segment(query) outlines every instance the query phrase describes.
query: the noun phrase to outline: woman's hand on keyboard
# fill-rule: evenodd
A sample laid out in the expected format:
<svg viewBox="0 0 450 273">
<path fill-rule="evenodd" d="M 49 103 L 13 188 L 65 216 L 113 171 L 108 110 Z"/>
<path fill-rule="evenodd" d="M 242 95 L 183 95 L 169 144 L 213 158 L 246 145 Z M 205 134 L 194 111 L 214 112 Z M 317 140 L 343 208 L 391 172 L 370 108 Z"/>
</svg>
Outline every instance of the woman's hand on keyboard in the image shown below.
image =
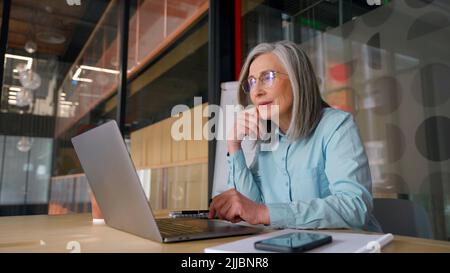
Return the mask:
<svg viewBox="0 0 450 273">
<path fill-rule="evenodd" d="M 218 195 L 213 199 L 211 203 L 210 208 L 209 218 L 214 218 L 216 215 L 221 219 L 230 221 L 234 223 L 238 222 L 243 220 L 251 224 L 270 224 L 270 220 L 268 208 L 264 204 L 260 204 L 253 201 L 249 199 L 236 190 L 235 189 L 231 189 Z"/>
</svg>

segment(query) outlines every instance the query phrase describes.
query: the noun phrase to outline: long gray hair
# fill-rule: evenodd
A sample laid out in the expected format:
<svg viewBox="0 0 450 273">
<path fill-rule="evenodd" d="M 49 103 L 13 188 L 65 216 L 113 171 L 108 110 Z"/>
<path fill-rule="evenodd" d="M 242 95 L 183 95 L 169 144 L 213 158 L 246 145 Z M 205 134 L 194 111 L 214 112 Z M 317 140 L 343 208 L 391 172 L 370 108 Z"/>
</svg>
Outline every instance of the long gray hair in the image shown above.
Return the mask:
<svg viewBox="0 0 450 273">
<path fill-rule="evenodd" d="M 254 59 L 261 55 L 268 53 L 272 53 L 277 56 L 285 68 L 289 77 L 292 88 L 293 96 L 292 118 L 286 135 L 289 140 L 293 141 L 301 137 L 308 137 L 314 130 L 321 119 L 322 109 L 329 106 L 322 100 L 319 89 L 316 76 L 311 63 L 305 52 L 298 46 L 294 43 L 289 41 L 280 41 L 272 43 L 262 43 L 253 48 L 249 53 L 240 73 L 239 86 L 242 87 L 243 82 L 247 80 L 250 66 Z M 244 93 L 242 88 L 239 88 L 239 103 L 245 107 L 250 103 L 249 96 Z"/>
</svg>

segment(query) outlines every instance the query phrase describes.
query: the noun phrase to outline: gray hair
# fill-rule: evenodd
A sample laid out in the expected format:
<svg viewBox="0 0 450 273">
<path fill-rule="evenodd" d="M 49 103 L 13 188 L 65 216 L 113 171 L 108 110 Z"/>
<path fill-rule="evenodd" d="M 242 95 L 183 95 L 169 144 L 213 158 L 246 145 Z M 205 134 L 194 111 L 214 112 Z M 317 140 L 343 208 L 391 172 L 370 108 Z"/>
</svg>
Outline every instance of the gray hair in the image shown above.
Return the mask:
<svg viewBox="0 0 450 273">
<path fill-rule="evenodd" d="M 272 53 L 277 56 L 285 68 L 289 77 L 292 88 L 293 96 L 292 118 L 286 135 L 289 140 L 293 141 L 301 137 L 308 137 L 314 130 L 321 119 L 322 109 L 329 106 L 322 100 L 319 89 L 316 76 L 311 63 L 306 53 L 298 46 L 294 43 L 289 41 L 281 41 L 272 43 L 262 43 L 253 48 L 249 54 L 241 70 L 239 81 L 239 86 L 242 87 L 242 83 L 247 80 L 250 66 L 254 59 L 259 56 L 268 53 Z M 250 103 L 249 96 L 244 93 L 242 88 L 239 88 L 239 103 L 245 107 Z"/>
</svg>

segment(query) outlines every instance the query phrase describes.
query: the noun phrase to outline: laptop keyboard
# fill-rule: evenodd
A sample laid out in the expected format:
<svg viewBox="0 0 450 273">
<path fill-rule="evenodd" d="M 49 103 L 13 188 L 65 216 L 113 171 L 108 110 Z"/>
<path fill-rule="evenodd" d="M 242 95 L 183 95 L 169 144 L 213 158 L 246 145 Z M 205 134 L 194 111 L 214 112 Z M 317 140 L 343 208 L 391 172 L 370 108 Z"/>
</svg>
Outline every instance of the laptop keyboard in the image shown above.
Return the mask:
<svg viewBox="0 0 450 273">
<path fill-rule="evenodd" d="M 196 225 L 198 223 L 194 224 L 189 224 L 189 221 L 178 220 L 170 219 L 156 219 L 156 222 L 159 228 L 161 233 L 164 237 L 168 237 L 180 235 L 189 234 L 199 233 L 207 231 L 207 227 L 206 229 Z"/>
</svg>

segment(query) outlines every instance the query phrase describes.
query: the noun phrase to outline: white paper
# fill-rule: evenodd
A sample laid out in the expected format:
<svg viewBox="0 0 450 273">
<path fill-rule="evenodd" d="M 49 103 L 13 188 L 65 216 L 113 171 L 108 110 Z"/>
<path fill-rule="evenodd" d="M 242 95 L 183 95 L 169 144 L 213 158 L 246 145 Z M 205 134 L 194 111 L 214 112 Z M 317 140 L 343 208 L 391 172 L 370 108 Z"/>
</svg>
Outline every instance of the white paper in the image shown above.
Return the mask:
<svg viewBox="0 0 450 273">
<path fill-rule="evenodd" d="M 373 235 L 343 232 L 336 232 L 320 231 L 304 230 L 287 229 L 283 230 L 267 233 L 245 239 L 211 247 L 205 248 L 203 252 L 210 253 L 270 253 L 270 251 L 265 251 L 254 249 L 254 243 L 260 240 L 293 232 L 297 232 L 318 233 L 330 235 L 332 236 L 332 243 L 321 246 L 308 251 L 308 253 L 350 253 L 375 252 L 373 248 L 374 245 L 379 245 L 380 249 L 393 240 L 393 235 L 391 234 Z"/>
</svg>

